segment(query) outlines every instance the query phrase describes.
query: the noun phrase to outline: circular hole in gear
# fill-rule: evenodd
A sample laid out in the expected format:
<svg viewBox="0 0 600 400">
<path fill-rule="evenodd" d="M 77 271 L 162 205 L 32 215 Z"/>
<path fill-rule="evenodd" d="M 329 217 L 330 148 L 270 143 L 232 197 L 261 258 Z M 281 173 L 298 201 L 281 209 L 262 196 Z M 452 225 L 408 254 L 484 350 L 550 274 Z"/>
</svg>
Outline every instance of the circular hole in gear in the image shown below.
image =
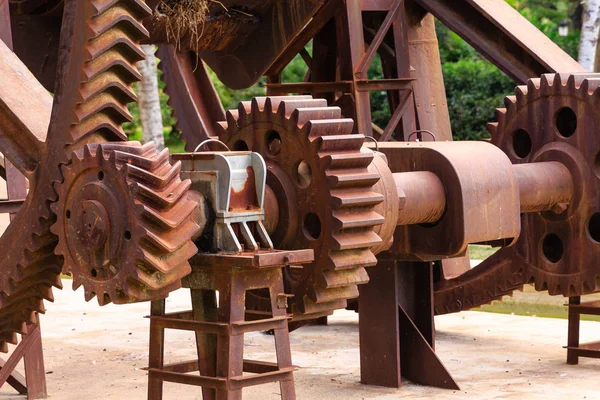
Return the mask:
<svg viewBox="0 0 600 400">
<path fill-rule="evenodd" d="M 69 219 L 70 219 L 71 215 L 71 211 L 69 210 L 67 210 L 66 213 L 66 218 Z"/>
<path fill-rule="evenodd" d="M 299 185 L 303 188 L 307 187 L 311 184 L 312 180 L 312 170 L 309 164 L 302 160 L 297 167 L 297 181 Z"/>
<path fill-rule="evenodd" d="M 312 239 L 318 239 L 321 234 L 321 223 L 319 218 L 315 213 L 310 213 L 305 216 L 303 225 L 305 233 Z"/>
<path fill-rule="evenodd" d="M 91 272 L 91 276 L 95 278 L 98 276 L 98 273 L 96 269 L 92 269 Z"/>
<path fill-rule="evenodd" d="M 555 263 L 561 260 L 563 256 L 564 251 L 563 244 L 562 240 L 555 234 L 548 234 L 544 239 L 542 245 L 543 254 L 551 263 Z"/>
<path fill-rule="evenodd" d="M 598 152 L 595 157 L 594 162 L 594 170 L 597 176 L 600 177 L 600 152 Z"/>
<path fill-rule="evenodd" d="M 276 155 L 280 153 L 282 145 L 282 140 L 280 134 L 277 132 L 272 130 L 267 133 L 266 137 L 267 143 L 267 147 L 269 154 L 274 155 Z"/>
<path fill-rule="evenodd" d="M 578 123 L 577 116 L 573 110 L 569 107 L 565 107 L 560 109 L 556 115 L 556 126 L 558 131 L 560 135 L 564 137 L 568 137 L 572 136 L 575 132 L 577 128 Z"/>
<path fill-rule="evenodd" d="M 97 176 L 99 181 L 102 181 L 104 178 L 104 173 L 103 171 L 99 171 Z"/>
<path fill-rule="evenodd" d="M 124 236 L 125 240 L 130 240 L 132 236 L 130 230 L 129 232 L 128 230 L 124 232 Z"/>
<path fill-rule="evenodd" d="M 239 140 L 235 142 L 233 146 L 233 151 L 248 151 L 249 149 L 248 145 L 247 144 L 244 140 Z"/>
<path fill-rule="evenodd" d="M 513 149 L 516 156 L 520 158 L 524 158 L 528 156 L 531 152 L 532 148 L 532 144 L 530 136 L 526 130 L 522 129 L 518 129 L 520 130 L 515 131 L 513 135 Z"/>
<path fill-rule="evenodd" d="M 600 212 L 598 212 L 591 216 L 591 217 L 588 223 L 588 229 L 590 237 L 595 241 L 600 243 Z"/>
</svg>

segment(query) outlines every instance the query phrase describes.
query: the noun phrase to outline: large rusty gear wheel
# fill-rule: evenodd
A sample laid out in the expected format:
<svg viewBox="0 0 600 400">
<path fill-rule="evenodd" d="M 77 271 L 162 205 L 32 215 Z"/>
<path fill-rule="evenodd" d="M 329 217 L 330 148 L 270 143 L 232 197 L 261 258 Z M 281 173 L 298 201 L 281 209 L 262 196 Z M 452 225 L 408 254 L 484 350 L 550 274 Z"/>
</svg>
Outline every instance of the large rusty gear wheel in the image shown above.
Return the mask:
<svg viewBox="0 0 600 400">
<path fill-rule="evenodd" d="M 52 184 L 62 181 L 60 165 L 68 162 L 68 154 L 74 149 L 81 148 L 87 143 L 127 140 L 120 124 L 131 120 L 126 103 L 137 100 L 130 85 L 140 78 L 134 64 L 144 57 L 138 42 L 149 35 L 139 21 L 149 15 L 150 9 L 141 0 L 90 0 L 66 2 L 61 37 L 61 42 L 52 116 L 44 148 L 34 174 L 30 180 L 30 190 L 25 203 L 0 240 L 3 257 L 0 261 L 0 351 L 7 351 L 7 343 L 17 343 L 16 333 L 24 333 L 25 324 L 35 322 L 35 312 L 44 312 L 44 300 L 52 302 L 52 287 L 62 288 L 60 277 L 63 264 L 62 258 L 54 253 L 58 238 L 49 230 L 56 219 L 50 209 L 50 204 L 58 200 Z"/>
<path fill-rule="evenodd" d="M 564 212 L 557 214 L 553 212 L 531 213 L 523 215 L 521 236 L 514 246 L 502 249 L 479 266 L 457 278 L 439 283 L 435 295 L 435 306 L 438 314 L 476 307 L 510 294 L 525 284 L 532 283 L 537 291 L 548 291 L 550 295 L 578 296 L 600 291 L 600 231 L 595 231 L 600 225 L 600 140 L 596 131 L 600 123 L 600 74 L 548 74 L 516 88 L 515 96 L 505 97 L 506 108 L 497 109 L 497 122 L 489 125 L 493 143 L 504 151 L 514 164 L 547 161 L 561 161 L 571 172 L 576 190 L 574 199 Z"/>
<path fill-rule="evenodd" d="M 341 119 L 341 109 L 327 106 L 326 101 L 308 96 L 264 97 L 241 103 L 238 109 L 227 112 L 227 121 L 222 123 L 220 138 L 234 150 L 252 150 L 264 156 L 268 169 L 267 184 L 276 195 L 279 215 L 270 234 L 277 249 L 295 249 L 310 248 L 315 250 L 315 261 L 306 267 L 289 269 L 286 274 L 286 286 L 295 296 L 294 315 L 327 313 L 346 306 L 346 300 L 358 297 L 358 285 L 369 281 L 365 268 L 378 263 L 371 249 L 382 241 L 373 228 L 383 223 L 383 218 L 373 210 L 384 198 L 372 189 L 379 180 L 379 176 L 367 170 L 373 159 L 373 152 L 362 150 L 365 136 L 352 134 L 353 123 L 352 119 Z M 267 222 L 274 217 L 267 208 Z"/>
<path fill-rule="evenodd" d="M 120 304 L 164 298 L 172 291 L 180 287 L 182 278 L 192 272 L 188 260 L 198 251 L 190 238 L 200 229 L 190 217 L 197 204 L 187 199 L 190 180 L 180 180 L 181 163 L 170 166 L 168 148 L 157 154 L 154 142 L 142 146 L 134 141 L 121 144 L 88 145 L 74 153 L 70 164 L 63 166 L 64 183 L 56 185 L 60 201 L 51 206 L 58 219 L 52 230 L 60 239 L 55 252 L 65 258 L 63 271 L 72 274 L 74 290 L 83 285 L 87 301 L 96 296 L 101 306 L 111 302 Z"/>
</svg>

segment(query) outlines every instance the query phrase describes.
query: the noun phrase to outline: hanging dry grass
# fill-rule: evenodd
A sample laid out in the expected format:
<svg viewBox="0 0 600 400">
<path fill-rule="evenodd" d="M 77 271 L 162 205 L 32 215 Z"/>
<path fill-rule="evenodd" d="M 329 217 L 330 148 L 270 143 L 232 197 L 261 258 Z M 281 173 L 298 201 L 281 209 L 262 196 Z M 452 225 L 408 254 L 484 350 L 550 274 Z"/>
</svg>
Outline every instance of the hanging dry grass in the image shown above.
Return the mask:
<svg viewBox="0 0 600 400">
<path fill-rule="evenodd" d="M 214 2 L 221 3 L 214 0 L 162 0 L 154 11 L 154 22 L 157 28 L 166 32 L 169 42 L 173 42 L 179 50 L 182 38 L 188 36 L 194 50 L 198 50 L 197 46 L 203 33 L 205 24 L 209 10 L 209 5 Z"/>
</svg>

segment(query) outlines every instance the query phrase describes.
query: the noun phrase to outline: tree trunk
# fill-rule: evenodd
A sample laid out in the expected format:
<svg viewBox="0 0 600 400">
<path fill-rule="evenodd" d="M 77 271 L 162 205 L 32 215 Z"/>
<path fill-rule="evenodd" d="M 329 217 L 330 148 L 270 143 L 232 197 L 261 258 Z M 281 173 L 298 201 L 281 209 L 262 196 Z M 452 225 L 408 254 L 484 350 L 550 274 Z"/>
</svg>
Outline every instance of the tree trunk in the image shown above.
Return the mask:
<svg viewBox="0 0 600 400">
<path fill-rule="evenodd" d="M 600 0 L 586 0 L 583 13 L 583 22 L 581 34 L 581 39 L 579 49 L 579 62 L 587 71 L 593 71 L 595 66 L 597 45 L 600 31 Z"/>
<path fill-rule="evenodd" d="M 594 71 L 596 72 L 600 72 L 600 40 L 598 40 L 596 50 L 596 56 L 595 67 Z"/>
<path fill-rule="evenodd" d="M 155 46 L 151 45 L 141 45 L 142 48 L 146 55 L 146 59 L 137 63 L 137 67 L 142 77 L 142 81 L 138 84 L 139 109 L 143 135 L 143 143 L 154 141 L 160 151 L 165 147 L 161 109 L 155 53 Z"/>
</svg>

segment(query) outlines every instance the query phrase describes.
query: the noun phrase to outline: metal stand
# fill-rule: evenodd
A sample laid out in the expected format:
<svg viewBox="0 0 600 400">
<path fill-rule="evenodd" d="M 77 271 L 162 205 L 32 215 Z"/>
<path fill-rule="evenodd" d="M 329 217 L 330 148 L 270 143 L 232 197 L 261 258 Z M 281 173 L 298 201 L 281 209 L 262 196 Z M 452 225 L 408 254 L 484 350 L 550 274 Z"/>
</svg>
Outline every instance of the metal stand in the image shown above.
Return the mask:
<svg viewBox="0 0 600 400">
<path fill-rule="evenodd" d="M 388 260 L 380 260 L 378 266 L 370 270 L 370 283 L 360 286 L 359 309 L 359 321 L 361 364 L 361 383 L 389 387 L 401 387 L 403 376 L 415 383 L 449 389 L 460 389 L 435 353 L 435 331 L 433 315 L 433 269 L 431 263 L 404 263 Z"/>
<path fill-rule="evenodd" d="M 46 398 L 47 394 L 40 326 L 39 325 L 39 318 L 36 313 L 36 324 L 31 324 L 26 326 L 26 333 L 22 335 L 22 339 L 10 357 L 6 360 L 0 359 L 0 387 L 7 383 L 17 391 L 20 395 L 26 395 L 29 400 Z M 14 370 L 22 358 L 24 362 L 25 376 Z"/>
<path fill-rule="evenodd" d="M 191 288 L 192 311 L 165 314 L 165 300 L 153 302 L 150 329 L 150 357 L 148 399 L 157 400 L 163 398 L 163 385 L 165 381 L 202 387 L 203 399 L 242 399 L 242 388 L 279 381 L 281 390 L 281 398 L 285 400 L 295 400 L 295 393 L 293 373 L 297 368 L 292 365 L 288 331 L 287 296 L 283 287 L 282 266 L 312 259 L 312 251 L 279 252 L 273 251 L 236 255 L 199 255 L 193 261 L 193 273 L 185 279 L 184 286 Z M 164 364 L 164 329 L 193 330 L 196 334 L 198 356 L 196 360 L 173 364 Z M 244 333 L 272 330 L 275 338 L 277 363 L 245 360 L 243 356 Z M 269 289 L 271 304 L 271 315 L 261 319 L 245 320 L 245 299 L 247 290 Z M 200 375 L 189 374 L 199 371 Z M 217 304 L 217 290 L 220 298 Z"/>
<path fill-rule="evenodd" d="M 600 341 L 580 344 L 580 318 L 582 314 L 587 315 L 600 315 L 600 301 L 596 301 L 581 303 L 581 297 L 570 297 L 568 305 L 569 309 L 568 320 L 568 345 L 564 347 L 567 349 L 567 363 L 571 365 L 577 365 L 579 361 L 579 357 L 596 358 L 600 358 Z"/>
</svg>

